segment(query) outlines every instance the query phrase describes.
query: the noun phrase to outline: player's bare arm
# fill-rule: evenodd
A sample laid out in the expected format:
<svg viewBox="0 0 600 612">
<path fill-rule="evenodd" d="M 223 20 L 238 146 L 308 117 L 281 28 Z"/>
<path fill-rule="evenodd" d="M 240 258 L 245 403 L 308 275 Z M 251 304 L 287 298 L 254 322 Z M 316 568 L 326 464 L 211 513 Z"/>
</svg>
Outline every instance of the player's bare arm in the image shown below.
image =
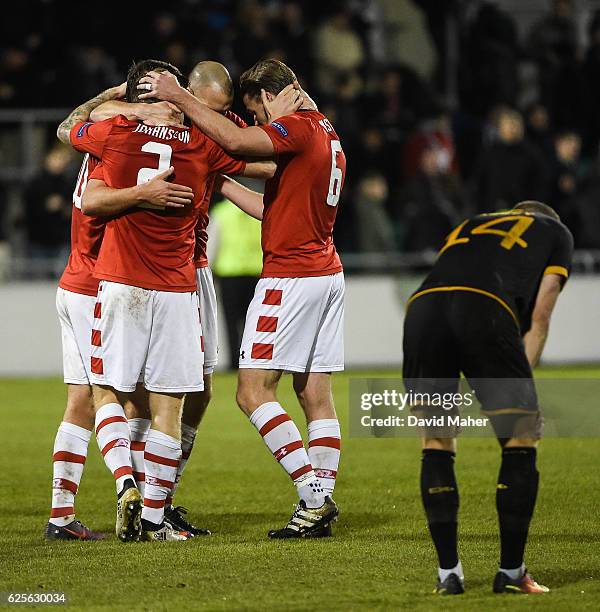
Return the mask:
<svg viewBox="0 0 600 612">
<path fill-rule="evenodd" d="M 274 161 L 270 160 L 264 160 L 262 161 L 254 161 L 248 162 L 242 175 L 248 178 L 253 178 L 263 180 L 268 180 L 273 177 L 276 171 L 277 167 Z"/>
<path fill-rule="evenodd" d="M 231 153 L 245 155 L 269 156 L 274 154 L 274 148 L 271 139 L 263 130 L 257 127 L 239 128 L 228 119 L 213 111 L 203 104 L 188 91 L 179 85 L 176 77 L 168 73 L 151 71 L 140 80 L 139 88 L 147 91 L 139 98 L 156 98 L 169 101 L 176 105 L 194 123 L 207 135 Z"/>
<path fill-rule="evenodd" d="M 538 363 L 544 348 L 549 331 L 551 316 L 559 295 L 562 288 L 562 281 L 561 277 L 555 274 L 547 274 L 543 278 L 540 284 L 531 320 L 531 327 L 524 337 L 524 341 L 527 358 L 531 366 L 535 367 Z"/>
<path fill-rule="evenodd" d="M 152 104 L 142 103 L 131 103 L 121 100 L 110 100 L 101 104 L 90 113 L 90 120 L 94 122 L 99 122 L 120 115 L 124 116 L 131 121 L 141 121 L 147 125 L 156 126 L 176 126 L 181 124 L 181 113 L 178 108 L 168 102 L 160 102 Z"/>
<path fill-rule="evenodd" d="M 214 187 L 220 192 L 220 193 L 248 215 L 262 221 L 264 208 L 263 195 L 248 188 L 242 185 L 236 181 L 222 174 Z"/>
<path fill-rule="evenodd" d="M 162 208 L 181 208 L 192 204 L 194 195 L 192 188 L 182 185 L 170 183 L 166 179 L 174 172 L 174 168 L 170 167 L 147 182 L 133 187 L 119 189 L 108 187 L 104 181 L 96 179 L 90 179 L 83 196 L 82 203 L 82 212 L 87 215 L 94 216 L 114 215 L 136 206 L 147 204 Z"/>
<path fill-rule="evenodd" d="M 118 86 L 110 88 L 102 92 L 93 98 L 76 107 L 61 123 L 57 129 L 57 136 L 59 140 L 65 144 L 70 144 L 70 131 L 74 125 L 83 121 L 88 121 L 93 110 L 101 104 L 110 100 L 117 100 L 121 98 L 125 95 L 125 90 L 126 84 L 124 83 Z"/>
</svg>

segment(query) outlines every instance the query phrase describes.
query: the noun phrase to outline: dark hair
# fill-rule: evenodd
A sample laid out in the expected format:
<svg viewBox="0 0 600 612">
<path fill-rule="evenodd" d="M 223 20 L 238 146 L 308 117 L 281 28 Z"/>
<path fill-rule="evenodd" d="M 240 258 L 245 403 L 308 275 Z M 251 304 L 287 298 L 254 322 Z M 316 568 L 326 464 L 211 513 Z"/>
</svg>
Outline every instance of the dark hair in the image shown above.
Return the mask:
<svg viewBox="0 0 600 612">
<path fill-rule="evenodd" d="M 147 99 L 139 100 L 139 94 L 144 92 L 137 89 L 140 79 L 149 72 L 154 70 L 159 71 L 167 71 L 175 75 L 178 79 L 181 86 L 188 87 L 188 81 L 177 67 L 169 63 L 160 60 L 146 59 L 134 63 L 129 70 L 127 75 L 126 98 L 127 102 L 156 102 L 159 100 L 153 99 Z"/>
<path fill-rule="evenodd" d="M 520 210 L 525 212 L 538 213 L 552 218 L 560 222 L 560 217 L 556 211 L 551 207 L 541 202 L 532 200 L 528 200 L 520 202 L 515 206 L 513 210 Z"/>
<path fill-rule="evenodd" d="M 562 128 L 556 132 L 554 136 L 554 140 L 556 141 L 560 140 L 564 138 L 571 137 L 581 138 L 580 132 L 576 129 Z"/>
<path fill-rule="evenodd" d="M 260 97 L 261 93 L 261 89 L 276 95 L 286 87 L 291 84 L 296 80 L 296 76 L 292 70 L 285 64 L 279 60 L 271 59 L 259 61 L 243 73 L 240 77 L 240 91 L 242 96 L 247 95 L 253 98 Z"/>
</svg>

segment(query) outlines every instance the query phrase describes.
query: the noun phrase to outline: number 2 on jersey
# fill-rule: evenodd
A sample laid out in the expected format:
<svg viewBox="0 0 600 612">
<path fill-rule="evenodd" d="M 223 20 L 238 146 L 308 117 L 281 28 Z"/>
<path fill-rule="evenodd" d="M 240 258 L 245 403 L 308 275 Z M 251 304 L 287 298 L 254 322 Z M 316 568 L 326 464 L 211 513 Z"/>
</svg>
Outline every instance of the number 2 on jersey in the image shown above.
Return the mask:
<svg viewBox="0 0 600 612">
<path fill-rule="evenodd" d="M 154 168 L 144 167 L 139 170 L 137 177 L 137 184 L 139 185 L 147 182 L 151 180 L 160 173 L 168 169 L 170 165 L 172 154 L 172 147 L 166 144 L 150 141 L 141 146 L 142 152 L 157 154 L 159 157 L 158 168 Z M 165 210 L 165 206 L 160 206 L 147 203 L 142 203 L 137 207 L 155 210 Z"/>
<path fill-rule="evenodd" d="M 172 147 L 168 145 L 161 143 L 150 141 L 141 146 L 141 151 L 159 155 L 159 159 L 158 168 L 153 168 L 145 167 L 140 169 L 137 176 L 137 185 L 148 182 L 158 174 L 169 168 L 172 155 Z M 86 154 L 83 161 L 73 195 L 73 204 L 80 210 L 84 191 L 87 185 L 89 168 L 88 164 L 89 154 Z M 140 206 L 146 208 L 165 208 L 163 207 L 155 207 L 149 204 L 145 204 Z"/>
<path fill-rule="evenodd" d="M 340 140 L 331 140 L 331 151 L 332 159 L 331 170 L 327 200 L 327 205 L 335 207 L 338 203 L 340 195 L 343 176 L 342 169 L 336 166 L 337 158 L 337 153 L 342 151 Z"/>
<path fill-rule="evenodd" d="M 471 230 L 470 235 L 480 235 L 491 234 L 501 236 L 500 246 L 508 250 L 512 249 L 515 244 L 523 248 L 527 248 L 528 243 L 521 237 L 536 219 L 532 216 L 511 215 L 494 218 L 477 226 Z M 466 220 L 452 231 L 448 236 L 445 244 L 438 254 L 443 254 L 446 250 L 453 246 L 470 242 L 471 238 L 467 237 L 460 237 L 461 232 L 469 220 Z M 509 230 L 497 229 L 494 226 L 511 221 L 515 222 Z"/>
<path fill-rule="evenodd" d="M 166 144 L 150 141 L 141 146 L 141 150 L 144 152 L 151 153 L 159 155 L 159 159 L 158 168 L 153 168 L 145 167 L 140 169 L 137 176 L 137 184 L 139 185 L 147 182 L 154 178 L 158 174 L 166 170 L 170 167 L 170 163 L 172 155 L 172 147 Z"/>
</svg>

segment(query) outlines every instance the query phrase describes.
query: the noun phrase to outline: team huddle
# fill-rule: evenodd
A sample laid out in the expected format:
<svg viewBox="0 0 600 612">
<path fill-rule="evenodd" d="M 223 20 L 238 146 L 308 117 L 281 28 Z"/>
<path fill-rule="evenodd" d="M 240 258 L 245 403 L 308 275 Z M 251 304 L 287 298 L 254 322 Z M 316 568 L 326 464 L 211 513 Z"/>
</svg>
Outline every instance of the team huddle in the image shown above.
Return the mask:
<svg viewBox="0 0 600 612">
<path fill-rule="evenodd" d="M 65 381 L 68 385 L 68 406 L 55 442 L 53 504 L 46 537 L 92 539 L 102 537 L 75 520 L 74 501 L 93 428 L 104 460 L 115 479 L 117 492 L 116 535 L 122 540 L 181 541 L 209 531 L 192 526 L 172 499 L 191 452 L 198 425 L 210 399 L 212 372 L 217 360 L 216 297 L 206 255 L 208 205 L 215 189 L 263 222 L 264 269 L 249 310 L 240 355 L 239 404 L 297 487 L 300 500 L 295 514 L 284 528 L 271 531 L 271 538 L 325 535 L 338 512 L 332 496 L 339 459 L 340 431 L 330 392 L 330 372 L 343 368 L 342 328 L 344 283 L 341 265 L 331 238 L 345 167 L 344 155 L 332 125 L 294 88 L 295 75 L 287 66 L 275 61 L 261 62 L 242 75 L 242 94 L 258 125 L 249 127 L 230 111 L 233 87 L 224 66 L 204 61 L 193 70 L 188 92 L 186 80 L 174 66 L 151 60 L 137 63 L 129 72 L 123 101 L 123 87 L 108 91 L 79 107 L 59 126 L 58 136 L 86 154 L 74 195 L 72 255 L 59 287 L 57 301 L 63 336 Z M 277 383 L 284 370 L 293 373 L 295 389 L 309 421 L 309 449 L 305 449 L 299 430 L 275 398 Z M 268 179 L 264 197 L 226 177 L 237 175 Z M 175 106 L 157 101 L 168 98 Z"/>
<path fill-rule="evenodd" d="M 73 195 L 72 252 L 57 293 L 57 308 L 61 325 L 67 407 L 55 440 L 52 506 L 46 539 L 98 540 L 104 537 L 76 520 L 74 504 L 93 430 L 104 460 L 115 479 L 117 499 L 116 535 L 123 541 L 182 541 L 211 532 L 192 524 L 173 500 L 212 394 L 212 374 L 217 361 L 217 300 L 206 253 L 209 202 L 216 191 L 262 223 L 263 271 L 248 309 L 240 351 L 237 402 L 295 486 L 300 500 L 287 524 L 268 533 L 271 539 L 328 537 L 339 510 L 333 498 L 340 457 L 340 429 L 331 391 L 331 374 L 343 369 L 344 276 L 332 235 L 347 162 L 334 127 L 297 83 L 293 70 L 277 60 L 261 60 L 240 76 L 240 94 L 256 125 L 250 126 L 232 112 L 233 86 L 226 68 L 214 62 L 200 62 L 186 79 L 174 65 L 147 59 L 132 66 L 125 85 L 108 90 L 75 109 L 58 128 L 58 137 L 85 155 Z M 543 349 L 551 312 L 570 268 L 572 238 L 551 209 L 538 202 L 524 202 L 510 212 L 467 221 L 451 233 L 430 276 L 409 302 L 404 335 L 404 379 L 416 391 L 439 391 L 436 385 L 460 378 L 519 379 L 521 384 L 499 392 L 480 386 L 483 410 L 490 415 L 503 451 L 498 508 L 501 540 L 501 569 L 493 586 L 496 592 L 545 592 L 524 569 L 523 555 L 537 490 L 535 447 L 540 436 L 539 413 L 531 371 Z M 453 469 L 456 433 L 423 432 L 422 499 L 439 560 L 438 594 L 462 593 L 464 579 L 456 545 L 458 494 Z M 308 445 L 277 397 L 277 385 L 285 371 L 292 375 L 293 387 L 307 420 Z M 266 179 L 264 195 L 241 186 L 232 175 Z M 414 411 L 432 410 L 421 404 Z"/>
</svg>

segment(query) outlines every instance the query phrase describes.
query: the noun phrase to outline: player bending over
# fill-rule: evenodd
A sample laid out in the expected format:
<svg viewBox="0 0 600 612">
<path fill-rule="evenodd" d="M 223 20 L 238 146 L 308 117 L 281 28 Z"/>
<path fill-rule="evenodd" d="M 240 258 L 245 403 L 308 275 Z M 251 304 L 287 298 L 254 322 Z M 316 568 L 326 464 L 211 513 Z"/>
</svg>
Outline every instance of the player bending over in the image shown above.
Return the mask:
<svg viewBox="0 0 600 612">
<path fill-rule="evenodd" d="M 276 157 L 277 173 L 266 183 L 262 227 L 263 271 L 248 311 L 241 349 L 237 400 L 240 407 L 257 429 L 275 458 L 290 476 L 301 500 L 287 525 L 268 534 L 273 538 L 319 537 L 331 534 L 330 523 L 337 517 L 338 509 L 332 498 L 340 454 L 340 432 L 331 390 L 331 372 L 343 370 L 343 329 L 344 283 L 341 263 L 333 244 L 332 233 L 345 171 L 345 157 L 338 137 L 331 123 L 317 111 L 305 107 L 269 123 L 269 103 L 287 87 L 292 100 L 299 96 L 292 86 L 296 79 L 294 73 L 282 62 L 267 60 L 258 63 L 242 75 L 240 84 L 245 106 L 254 115 L 257 126 L 241 129 L 200 103 L 173 79 L 153 71 L 140 81 L 140 87 L 149 90 L 144 96 L 167 100 L 177 105 L 203 131 L 229 151 L 237 154 Z M 294 389 L 308 421 L 308 453 L 297 427 L 277 400 L 276 390 L 283 371 L 292 372 Z M 304 101 L 300 96 L 294 108 Z"/>
<path fill-rule="evenodd" d="M 67 407 L 55 438 L 53 458 L 52 507 L 45 534 L 49 540 L 97 540 L 103 538 L 102 534 L 92 531 L 75 518 L 75 497 L 81 481 L 89 443 L 94 425 L 94 413 L 90 382 L 90 341 L 93 324 L 93 314 L 99 281 L 93 277 L 93 271 L 104 233 L 106 219 L 102 217 L 86 217 L 81 210 L 82 198 L 90 175 L 99 162 L 97 158 L 85 154 L 73 194 L 73 208 L 71 226 L 71 253 L 65 270 L 60 280 L 56 301 L 62 335 L 64 378 L 67 388 Z M 147 183 L 138 185 L 131 193 L 131 204 L 144 201 L 157 205 L 168 202 L 173 195 L 189 197 L 188 188 L 166 182 L 162 173 Z M 58 138 L 66 144 L 70 144 L 70 129 L 77 123 L 88 120 L 93 109 L 107 100 L 121 98 L 125 93 L 125 84 L 105 91 L 75 109 L 60 125 L 57 131 Z M 166 120 L 172 111 L 162 106 L 155 113 L 154 119 Z M 136 403 L 144 401 L 144 397 L 136 397 Z"/>
<path fill-rule="evenodd" d="M 267 175 L 264 163 L 249 164 L 232 158 L 195 128 L 162 126 L 152 127 L 120 117 L 94 124 L 83 123 L 73 126 L 71 137 L 77 148 L 101 158 L 102 162 L 90 177 L 83 201 L 84 214 L 101 215 L 120 213 L 108 222 L 94 273 L 101 281 L 95 306 L 92 339 L 91 374 L 96 412 L 96 432 L 105 462 L 117 480 L 118 500 L 117 532 L 122 540 L 183 540 L 187 535 L 174 530 L 164 522 L 165 501 L 173 486 L 181 457 L 181 401 L 184 393 L 203 390 L 201 332 L 193 252 L 195 243 L 194 230 L 207 179 L 213 173 L 219 171 L 263 177 Z M 144 504 L 132 476 L 129 429 L 123 408 L 124 398 L 134 390 L 140 377 L 148 391 L 152 425 L 147 435 L 144 456 L 145 489 Z M 181 184 L 193 191 L 193 205 L 185 198 L 172 198 L 176 211 L 147 206 L 131 208 L 130 191 L 165 170 L 170 171 Z M 136 64 L 128 73 L 127 100 L 136 101 L 138 80 L 150 69 L 167 70 L 182 78 L 177 68 L 163 62 L 149 60 Z"/>
<path fill-rule="evenodd" d="M 449 235 L 431 272 L 409 301 L 404 327 L 404 351 L 403 374 L 407 390 L 424 393 L 456 393 L 461 372 L 465 375 L 491 422 L 502 448 L 502 457 L 496 492 L 496 503 L 500 532 L 500 567 L 493 584 L 495 593 L 546 593 L 549 589 L 536 583 L 524 566 L 524 551 L 537 496 L 539 476 L 536 466 L 536 449 L 541 433 L 541 419 L 532 372 L 541 355 L 549 329 L 551 314 L 570 269 L 573 246 L 572 236 L 553 209 L 539 202 L 526 201 L 507 212 L 476 216 L 464 222 Z M 450 427 L 424 430 L 421 473 L 421 494 L 430 532 L 439 560 L 437 593 L 446 595 L 464 592 L 464 576 L 457 549 L 457 524 L 459 497 L 454 471 L 457 431 Z M 425 416 L 449 415 L 432 406 L 422 405 L 411 409 Z"/>
</svg>

